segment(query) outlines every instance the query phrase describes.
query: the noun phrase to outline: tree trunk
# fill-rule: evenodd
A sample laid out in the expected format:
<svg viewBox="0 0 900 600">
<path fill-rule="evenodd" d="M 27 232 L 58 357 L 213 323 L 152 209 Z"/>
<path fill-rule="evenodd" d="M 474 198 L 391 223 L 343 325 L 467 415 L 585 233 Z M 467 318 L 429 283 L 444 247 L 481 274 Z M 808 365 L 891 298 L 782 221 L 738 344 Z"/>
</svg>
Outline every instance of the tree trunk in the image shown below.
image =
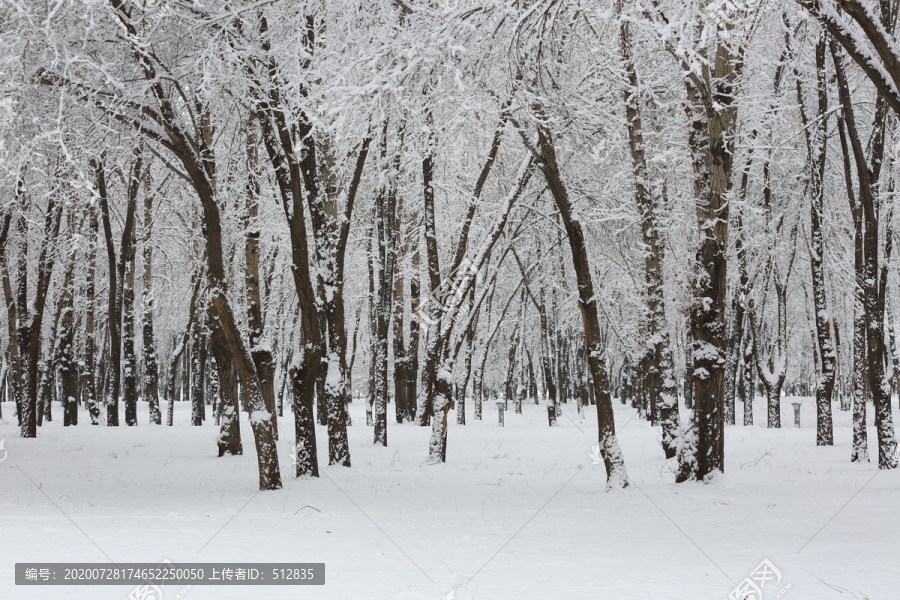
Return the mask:
<svg viewBox="0 0 900 600">
<path fill-rule="evenodd" d="M 200 363 L 200 354 L 204 351 L 205 339 L 205 319 L 201 318 L 194 320 L 190 336 L 189 359 L 186 363 L 185 376 L 189 373 L 190 381 L 191 426 L 202 426 L 204 414 L 204 395 L 203 374 Z M 224 388 L 225 384 L 220 381 L 220 386 Z M 200 310 L 201 316 L 204 311 Z"/>
<path fill-rule="evenodd" d="M 135 254 L 134 208 L 129 204 L 129 213 L 131 217 L 131 225 L 128 243 L 123 239 L 121 260 L 124 268 L 119 270 L 122 277 L 121 292 L 122 330 L 123 378 L 123 399 L 125 406 L 125 421 L 128 426 L 137 426 L 137 402 L 138 398 L 137 381 L 137 358 L 135 352 L 135 292 L 134 288 L 135 276 Z M 126 229 L 128 223 L 126 218 Z"/>
<path fill-rule="evenodd" d="M 121 353 L 120 321 L 116 298 L 118 286 L 116 253 L 112 236 L 108 196 L 107 194 L 104 165 L 101 161 L 92 161 L 96 180 L 96 187 L 98 194 L 107 254 L 109 285 L 108 310 L 109 346 L 107 350 L 110 360 L 109 364 L 112 388 L 110 396 L 106 398 L 105 403 L 107 411 L 107 426 L 119 426 L 118 400 L 121 382 L 120 378 L 121 370 Z"/>
<path fill-rule="evenodd" d="M 375 287 L 375 252 L 373 247 L 374 227 L 370 227 L 367 236 L 368 295 L 367 297 L 369 334 L 371 349 L 369 356 L 369 361 L 367 393 L 366 420 L 367 426 L 374 426 L 373 408 L 375 403 L 376 393 L 376 360 L 374 347 L 376 343 L 378 325 L 377 320 L 377 309 Z"/>
<path fill-rule="evenodd" d="M 234 456 L 243 454 L 242 444 L 239 421 L 240 409 L 237 384 L 238 374 L 231 355 L 228 350 L 221 327 L 215 322 L 211 320 L 212 330 L 210 338 L 210 348 L 214 358 L 218 379 L 220 414 L 220 431 L 217 439 L 218 451 L 218 456 L 222 457 L 226 452 Z M 192 409 L 192 425 L 194 420 L 194 413 Z"/>
<path fill-rule="evenodd" d="M 45 216 L 45 227 L 39 257 L 37 286 L 35 298 L 30 315 L 27 306 L 27 280 L 24 274 L 27 268 L 25 252 L 20 254 L 19 284 L 20 306 L 16 308 L 20 324 L 18 333 L 20 345 L 26 343 L 27 352 L 20 352 L 26 359 L 27 370 L 26 393 L 23 403 L 22 438 L 36 438 L 36 433 L 39 390 L 40 362 L 43 337 L 42 332 L 43 317 L 53 269 L 55 252 L 51 250 L 59 234 L 64 203 L 57 196 L 57 192 L 50 195 Z M 24 221 L 20 219 L 21 228 L 25 229 Z"/>
<path fill-rule="evenodd" d="M 657 212 L 662 210 L 658 190 L 650 189 L 653 184 L 646 161 L 640 105 L 637 95 L 637 76 L 631 53 L 631 38 L 627 21 L 622 20 L 620 27 L 621 46 L 627 81 L 624 91 L 624 100 L 637 203 L 641 218 L 646 293 L 646 315 L 648 342 L 648 369 L 645 374 L 645 383 L 651 408 L 662 427 L 662 442 L 665 458 L 673 458 L 676 454 L 676 441 L 679 423 L 676 383 L 668 326 L 666 321 L 663 279 L 664 242 L 661 238 Z M 621 11 L 621 0 L 617 8 Z"/>
<path fill-rule="evenodd" d="M 397 236 L 395 230 L 397 210 L 397 202 L 396 179 L 399 175 L 399 152 L 392 164 L 392 171 L 388 181 L 379 191 L 376 201 L 376 229 L 379 249 L 378 288 L 376 311 L 376 333 L 373 348 L 373 354 L 375 362 L 375 397 L 373 409 L 374 425 L 374 443 L 387 447 L 387 407 L 389 394 L 388 375 L 388 347 L 389 329 L 391 317 L 397 244 Z M 385 122 L 381 144 L 382 150 L 382 162 L 386 158 L 387 136 L 388 128 Z M 402 147 L 403 132 L 402 125 L 399 133 L 400 147 Z"/>
<path fill-rule="evenodd" d="M 733 83 L 736 76 L 734 61 L 729 45 L 720 40 L 715 45 L 715 54 L 703 79 L 687 79 L 688 110 L 692 120 L 689 141 L 694 171 L 696 208 L 699 237 L 696 259 L 698 274 L 694 283 L 694 302 L 691 309 L 694 397 L 693 422 L 684 435 L 677 482 L 689 479 L 703 480 L 717 472 L 724 472 L 724 387 L 726 287 L 728 224 L 728 194 L 731 190 L 737 108 L 734 102 Z"/>
<path fill-rule="evenodd" d="M 407 351 L 406 371 L 407 389 L 406 397 L 407 401 L 407 407 L 406 420 L 415 421 L 418 406 L 417 399 L 417 384 L 418 380 L 420 325 L 416 318 L 411 318 L 409 324 L 409 345 Z M 418 306 L 420 301 L 420 286 L 419 282 L 420 272 L 419 240 L 417 238 L 411 260 L 410 293 L 410 306 L 414 308 Z"/>
<path fill-rule="evenodd" d="M 825 250 L 823 228 L 825 186 L 824 182 L 827 144 L 827 76 L 825 67 L 826 35 L 822 32 L 816 45 L 817 101 L 816 121 L 812 132 L 807 134 L 809 162 L 811 199 L 810 206 L 810 255 L 816 335 L 820 372 L 816 385 L 817 431 L 817 446 L 833 445 L 833 429 L 831 404 L 835 381 L 836 350 L 831 337 L 832 320 L 828 311 L 825 282 L 824 256 Z M 798 79 L 798 96 L 802 107 L 802 96 Z"/>
<path fill-rule="evenodd" d="M 539 119 L 538 134 L 539 152 L 538 167 L 543 174 L 563 221 L 569 243 L 578 286 L 579 304 L 585 336 L 585 345 L 595 393 L 598 424 L 598 436 L 599 446 L 606 470 L 608 487 L 621 489 L 629 484 L 623 456 L 617 440 L 604 349 L 600 344 L 600 325 L 597 310 L 597 302 L 594 290 L 587 250 L 581 223 L 573 213 L 571 202 L 561 178 L 552 137 L 543 119 Z"/>
<path fill-rule="evenodd" d="M 884 152 L 885 120 L 887 109 L 883 96 L 876 100 L 874 124 L 867 154 L 863 149 L 856 124 L 852 100 L 841 57 L 835 43 L 830 43 L 840 101 L 843 111 L 839 124 L 844 161 L 845 177 L 856 229 L 856 252 L 857 282 L 855 332 L 855 360 L 865 355 L 869 391 L 872 395 L 879 446 L 879 469 L 895 469 L 898 464 L 890 400 L 890 384 L 884 378 L 885 345 L 884 340 L 884 286 L 878 284 L 886 280 L 879 268 L 879 250 L 878 233 L 880 192 L 878 183 Z M 864 397 L 860 392 L 863 377 L 857 374 L 856 406 L 854 412 L 854 439 L 852 457 L 853 461 L 868 460 L 865 434 Z M 848 176 L 850 157 L 847 141 L 851 148 L 858 184 L 858 198 L 852 194 L 852 183 Z M 890 227 L 886 231 L 885 259 L 889 258 L 891 250 Z M 856 361 L 856 372 L 862 371 Z"/>
<path fill-rule="evenodd" d="M 143 348 L 144 378 L 144 391 L 145 399 L 148 403 L 150 424 L 161 425 L 161 415 L 159 403 L 159 371 L 156 347 L 154 336 L 153 313 L 154 305 L 152 265 L 153 258 L 152 235 L 153 218 L 152 209 L 153 196 L 150 192 L 149 181 L 145 185 L 143 236 L 144 234 L 142 283 L 143 295 L 142 318 L 141 324 Z"/>
<path fill-rule="evenodd" d="M 8 342 L 7 351 L 9 358 L 9 392 L 15 404 L 19 428 L 24 427 L 23 414 L 24 385 L 20 350 L 21 344 L 18 335 L 19 330 L 18 317 L 18 306 L 13 293 L 6 249 L 8 244 L 12 218 L 11 212 L 4 216 L 0 230 L 0 276 L 2 282 L 7 318 L 7 326 Z M 21 178 L 17 184 L 17 195 L 21 195 L 23 184 Z M 24 217 L 18 216 L 16 228 L 19 228 L 18 221 Z"/>
<path fill-rule="evenodd" d="M 96 382 L 95 349 L 95 280 L 96 276 L 98 232 L 99 226 L 95 208 L 91 206 L 89 220 L 90 235 L 88 264 L 85 285 L 85 300 L 86 304 L 84 346 L 82 377 L 83 393 L 90 417 L 92 425 L 98 425 L 100 414 Z"/>
<path fill-rule="evenodd" d="M 61 398 L 63 406 L 63 418 L 64 426 L 72 426 L 78 424 L 78 362 L 76 357 L 75 338 L 74 297 L 74 267 L 77 256 L 73 253 L 64 279 L 60 302 L 61 311 L 59 328 L 56 336 L 58 345 L 54 353 L 54 363 L 59 367 L 61 383 Z"/>
</svg>

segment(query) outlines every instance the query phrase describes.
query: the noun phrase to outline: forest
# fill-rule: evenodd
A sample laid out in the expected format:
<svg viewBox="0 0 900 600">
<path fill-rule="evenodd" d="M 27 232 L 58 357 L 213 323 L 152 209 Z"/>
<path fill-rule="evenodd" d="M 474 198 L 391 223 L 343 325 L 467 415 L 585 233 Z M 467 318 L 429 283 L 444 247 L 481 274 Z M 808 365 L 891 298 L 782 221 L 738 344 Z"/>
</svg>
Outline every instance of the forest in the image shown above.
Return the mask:
<svg viewBox="0 0 900 600">
<path fill-rule="evenodd" d="M 0 420 L 10 458 L 38 452 L 42 465 L 69 450 L 42 447 L 59 439 L 118 447 L 127 441 L 188 440 L 208 478 L 246 454 L 253 466 L 238 473 L 258 491 L 302 490 L 320 477 L 348 477 L 374 459 L 394 467 L 395 437 L 415 470 L 461 466 L 487 435 L 507 435 L 526 420 L 521 446 L 536 456 L 564 444 L 603 467 L 599 492 L 633 489 L 632 469 L 648 469 L 658 495 L 715 493 L 749 468 L 744 446 L 820 456 L 796 468 L 819 473 L 833 467 L 867 479 L 900 463 L 892 415 L 900 389 L 900 273 L 895 244 L 895 175 L 900 176 L 900 48 L 895 40 L 899 0 L 1 0 L 0 12 Z M 619 439 L 633 417 L 645 433 L 639 452 Z"/>
</svg>

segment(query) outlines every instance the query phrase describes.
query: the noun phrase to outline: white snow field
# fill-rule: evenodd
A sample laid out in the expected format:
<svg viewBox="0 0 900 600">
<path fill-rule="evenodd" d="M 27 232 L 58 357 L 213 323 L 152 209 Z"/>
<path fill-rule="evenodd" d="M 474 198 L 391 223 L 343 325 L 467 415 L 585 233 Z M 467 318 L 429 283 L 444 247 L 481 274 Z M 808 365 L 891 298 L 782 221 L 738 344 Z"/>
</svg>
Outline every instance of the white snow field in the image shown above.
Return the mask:
<svg viewBox="0 0 900 600">
<path fill-rule="evenodd" d="M 726 475 L 711 483 L 673 484 L 673 461 L 664 461 L 657 429 L 616 403 L 616 422 L 632 485 L 624 491 L 605 492 L 604 469 L 590 458 L 597 430 L 592 406 L 581 419 L 570 404 L 556 427 L 547 427 L 545 406 L 526 405 L 522 416 L 507 412 L 505 429 L 498 427 L 495 405 L 485 404 L 485 420 L 457 427 L 452 411 L 446 465 L 424 466 L 430 428 L 395 424 L 390 406 L 389 447 L 373 446 L 361 403 L 351 405 L 352 468 L 328 467 L 325 430 L 318 431 L 321 478 L 300 480 L 291 477 L 292 422 L 285 413 L 279 447 L 285 489 L 257 493 L 257 469 L 249 423 L 241 416 L 245 456 L 216 458 L 216 426 L 189 427 L 189 405 L 176 403 L 176 426 L 149 426 L 144 403 L 138 427 L 62 427 L 60 410 L 32 441 L 19 438 L 10 402 L 4 405 L 0 433 L 8 455 L 0 465 L 0 599 L 125 600 L 133 590 L 130 586 L 30 587 L 14 585 L 15 562 L 214 562 L 325 562 L 325 586 L 279 587 L 167 586 L 164 599 L 435 599 L 521 600 L 532 599 L 724 599 L 767 559 L 772 567 L 762 575 L 764 599 L 815 600 L 862 598 L 900 599 L 900 473 L 876 470 L 874 426 L 869 429 L 872 464 L 850 464 L 850 413 L 835 411 L 835 447 L 816 448 L 813 399 L 804 399 L 801 429 L 794 429 L 790 399 L 783 400 L 783 430 L 765 430 L 763 399 L 757 397 L 756 426 L 726 428 Z"/>
</svg>

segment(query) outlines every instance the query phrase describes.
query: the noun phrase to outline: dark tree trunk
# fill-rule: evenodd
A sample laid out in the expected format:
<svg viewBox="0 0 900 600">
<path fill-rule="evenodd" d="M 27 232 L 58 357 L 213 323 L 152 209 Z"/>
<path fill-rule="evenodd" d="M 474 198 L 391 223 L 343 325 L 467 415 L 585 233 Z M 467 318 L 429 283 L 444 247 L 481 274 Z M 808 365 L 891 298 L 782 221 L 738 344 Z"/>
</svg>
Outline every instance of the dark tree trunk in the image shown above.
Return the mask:
<svg viewBox="0 0 900 600">
<path fill-rule="evenodd" d="M 60 325 L 57 333 L 58 345 L 55 353 L 61 381 L 61 398 L 63 405 L 63 416 L 64 426 L 78 425 L 78 361 L 76 356 L 75 339 L 74 298 L 74 266 L 76 258 L 73 254 L 71 263 L 67 271 L 62 291 Z"/>
<path fill-rule="evenodd" d="M 694 405 L 693 401 L 694 389 L 694 382 L 693 384 L 694 372 L 692 351 L 693 335 L 689 328 L 686 332 L 685 359 L 685 374 L 683 382 L 683 391 L 685 408 L 693 410 Z"/>
<path fill-rule="evenodd" d="M 376 391 L 376 361 L 374 348 L 377 335 L 377 311 L 375 287 L 375 257 L 373 245 L 374 226 L 368 231 L 367 240 L 368 292 L 367 301 L 368 313 L 369 337 L 372 348 L 369 355 L 369 363 L 367 389 L 366 426 L 374 426 L 373 408 L 375 403 Z"/>
<path fill-rule="evenodd" d="M 474 332 L 478 322 L 477 317 L 472 320 L 471 324 L 466 330 L 464 336 L 465 352 L 463 361 L 464 379 L 459 389 L 456 408 L 457 416 L 457 424 L 462 425 L 466 425 L 466 398 L 468 385 L 471 378 L 472 368 L 472 359 L 474 336 Z M 474 309 L 474 286 L 469 294 L 469 313 Z"/>
<path fill-rule="evenodd" d="M 243 454 L 239 420 L 240 410 L 238 392 L 238 373 L 231 355 L 227 347 L 221 327 L 215 322 L 211 322 L 210 347 L 214 360 L 218 377 L 220 412 L 220 431 L 217 441 L 219 458 L 228 453 L 234 456 Z M 194 415 L 192 411 L 192 425 Z"/>
<path fill-rule="evenodd" d="M 121 382 L 121 352 L 120 321 L 116 298 L 118 286 L 116 254 L 112 234 L 104 165 L 99 161 L 92 161 L 95 174 L 107 254 L 109 285 L 108 310 L 109 346 L 107 350 L 110 360 L 109 364 L 111 379 L 111 395 L 105 398 L 107 413 L 106 426 L 119 426 L 118 400 Z"/>
<path fill-rule="evenodd" d="M 295 435 L 296 442 L 293 449 L 294 453 L 295 477 L 319 477 L 316 438 L 316 425 L 314 417 L 313 396 L 312 392 L 318 366 L 312 364 L 306 359 L 300 368 L 292 368 L 290 372 L 292 388 L 292 403 L 294 415 Z"/>
<path fill-rule="evenodd" d="M 259 377 L 265 406 L 271 416 L 276 439 L 278 438 L 277 413 L 275 403 L 275 359 L 270 345 L 264 340 L 265 320 L 263 310 L 264 301 L 260 275 L 260 250 L 259 246 L 260 232 L 259 214 L 258 147 L 256 128 L 251 126 L 248 130 L 246 146 L 248 176 L 246 188 L 246 211 L 244 215 L 245 242 L 244 247 L 245 269 L 245 282 L 249 336 L 249 344 L 253 361 Z"/>
<path fill-rule="evenodd" d="M 403 317 L 404 301 L 404 285 L 403 276 L 395 276 L 392 323 L 393 337 L 394 375 L 394 387 L 395 419 L 398 424 L 403 422 L 409 413 L 408 402 L 408 359 L 404 342 L 404 321 Z"/>
<path fill-rule="evenodd" d="M 152 264 L 153 258 L 152 235 L 153 217 L 152 213 L 153 203 L 153 198 L 147 181 L 145 187 L 143 236 L 144 234 L 142 283 L 143 289 L 143 301 L 141 323 L 143 348 L 144 390 L 145 399 L 148 403 L 150 424 L 161 425 L 161 414 L 159 402 L 159 371 L 156 347 L 154 336 L 153 313 L 154 306 Z"/>
<path fill-rule="evenodd" d="M 378 283 L 376 310 L 376 328 L 373 346 L 373 359 L 375 363 L 375 396 L 373 408 L 374 428 L 374 443 L 387 447 L 387 407 L 389 395 L 388 372 L 388 348 L 389 330 L 392 311 L 392 299 L 397 248 L 396 224 L 397 220 L 397 185 L 396 180 L 399 176 L 400 156 L 399 151 L 391 162 L 389 180 L 383 184 L 377 195 L 375 209 L 376 235 L 379 259 L 377 275 Z M 388 122 L 384 123 L 381 144 L 381 159 L 383 165 L 386 161 L 387 150 Z M 400 147 L 402 147 L 404 131 L 402 123 L 398 133 Z"/>
<path fill-rule="evenodd" d="M 122 251 L 120 268 L 121 284 L 122 342 L 123 372 L 123 399 L 125 406 L 125 421 L 128 426 L 137 426 L 137 409 L 138 391 L 137 358 L 135 352 L 135 292 L 134 288 L 135 276 L 135 233 L 133 201 L 129 198 L 128 216 L 126 220 L 126 226 L 128 238 L 127 243 L 123 235 Z"/>
<path fill-rule="evenodd" d="M 186 362 L 186 368 L 185 375 L 190 374 L 191 426 L 201 426 L 204 419 L 204 382 L 200 362 L 200 355 L 205 352 L 205 319 L 201 318 L 194 320 L 190 338 L 190 360 Z M 220 381 L 220 387 L 224 387 L 225 383 Z M 205 311 L 201 310 L 199 315 L 203 315 Z"/>
<path fill-rule="evenodd" d="M 30 314 L 27 308 L 27 280 L 24 274 L 27 268 L 25 261 L 26 253 L 20 253 L 19 283 L 20 306 L 18 307 L 20 356 L 27 358 L 26 383 L 26 394 L 23 401 L 22 438 L 36 438 L 36 431 L 39 407 L 40 362 L 43 338 L 42 333 L 43 317 L 53 269 L 55 252 L 51 250 L 59 234 L 64 203 L 57 197 L 57 193 L 52 193 L 49 198 L 45 217 L 45 224 L 38 265 L 38 275 L 35 299 Z M 24 341 L 28 352 L 20 352 Z M 25 228 L 24 221 L 20 220 L 23 229 Z"/>
<path fill-rule="evenodd" d="M 243 340 L 228 298 L 224 264 L 221 218 L 216 192 L 216 166 L 213 148 L 213 132 L 209 112 L 201 112 L 186 128 L 182 127 L 181 111 L 158 75 L 156 59 L 145 47 L 134 24 L 125 11 L 117 11 L 116 16 L 147 84 L 147 92 L 156 102 L 156 113 L 164 128 L 165 138 L 160 140 L 141 127 L 140 132 L 163 146 L 177 158 L 199 198 L 203 211 L 203 231 L 206 244 L 206 258 L 210 287 L 209 300 L 211 321 L 215 320 L 223 335 L 224 342 L 235 365 L 241 382 L 240 390 L 245 404 L 251 412 L 250 420 L 256 446 L 260 490 L 280 489 L 282 485 L 272 422 L 265 410 L 258 377 L 246 344 Z M 180 93 L 194 95 L 193 86 L 179 86 Z M 306 261 L 295 264 L 294 274 L 297 278 L 299 268 L 308 270 Z M 195 96 L 187 103 L 202 107 L 201 101 Z"/>
<path fill-rule="evenodd" d="M 689 144 L 693 165 L 699 243 L 696 255 L 698 275 L 694 283 L 694 298 L 690 318 L 692 337 L 694 397 L 693 422 L 684 435 L 679 472 L 675 481 L 704 480 L 712 474 L 724 471 L 724 353 L 726 349 L 725 320 L 727 288 L 728 195 L 731 189 L 737 107 L 734 101 L 733 84 L 737 72 L 730 46 L 720 39 L 715 45 L 710 68 L 703 77 L 687 78 L 688 110 L 691 120 Z"/>
<path fill-rule="evenodd" d="M 581 223 L 573 213 L 568 193 L 562 181 L 552 137 L 544 121 L 539 113 L 538 140 L 539 153 L 537 166 L 543 174 L 563 221 L 570 247 L 578 288 L 580 310 L 584 329 L 585 343 L 596 399 L 599 447 L 605 464 L 608 486 L 612 488 L 624 487 L 629 484 L 623 456 L 617 440 L 604 349 L 600 344 L 601 335 L 596 296 L 594 290 L 587 250 Z"/>
<path fill-rule="evenodd" d="M 420 326 L 417 318 L 411 318 L 409 325 L 409 345 L 407 351 L 406 371 L 407 385 L 407 408 L 406 419 L 414 422 L 417 412 L 417 385 L 418 379 Z M 415 249 L 412 254 L 411 263 L 410 290 L 410 306 L 414 308 L 418 306 L 420 301 L 419 269 L 420 265 L 419 240 L 415 241 Z"/>
<path fill-rule="evenodd" d="M 9 393 L 14 403 L 19 427 L 23 427 L 23 383 L 20 347 L 17 302 L 13 294 L 6 251 L 12 222 L 12 214 L 9 212 L 4 215 L 0 229 L 0 276 L 2 283 L 7 319 L 7 325 L 8 343 L 7 350 L 9 369 L 7 377 Z M 21 179 L 17 182 L 17 201 L 23 192 L 23 183 Z M 19 219 L 24 218 L 20 216 L 17 220 L 17 230 Z"/>
<path fill-rule="evenodd" d="M 895 469 L 898 463 L 890 400 L 890 384 L 885 378 L 884 308 L 886 273 L 879 269 L 879 245 L 878 236 L 880 196 L 879 177 L 884 155 L 885 123 L 887 108 L 883 95 L 876 100 L 874 123 L 867 153 L 863 149 L 855 119 L 853 104 L 841 57 L 835 43 L 830 43 L 840 101 L 843 110 L 839 123 L 846 181 L 856 230 L 856 260 L 857 282 L 855 330 L 855 361 L 865 355 L 869 391 L 872 395 L 878 437 L 879 469 Z M 864 397 L 860 392 L 863 377 L 857 374 L 855 399 L 858 405 L 854 411 L 854 437 L 852 455 L 854 461 L 868 460 L 865 436 Z M 847 141 L 850 145 L 858 183 L 858 197 L 852 193 L 852 181 L 848 176 L 850 157 Z M 891 254 L 891 232 L 888 226 L 885 232 L 885 265 Z M 859 362 L 855 362 L 855 371 L 861 371 Z"/>
<path fill-rule="evenodd" d="M 826 295 L 824 259 L 825 251 L 823 229 L 825 185 L 825 173 L 827 142 L 828 97 L 825 60 L 826 50 L 826 34 L 822 32 L 816 45 L 817 97 L 816 119 L 811 132 L 805 128 L 808 149 L 810 186 L 810 260 L 812 280 L 815 328 L 820 372 L 816 385 L 817 431 L 817 446 L 833 445 L 832 401 L 836 372 L 836 350 L 831 337 L 832 320 L 828 311 Z M 797 79 L 798 99 L 802 107 L 801 81 Z"/>
</svg>

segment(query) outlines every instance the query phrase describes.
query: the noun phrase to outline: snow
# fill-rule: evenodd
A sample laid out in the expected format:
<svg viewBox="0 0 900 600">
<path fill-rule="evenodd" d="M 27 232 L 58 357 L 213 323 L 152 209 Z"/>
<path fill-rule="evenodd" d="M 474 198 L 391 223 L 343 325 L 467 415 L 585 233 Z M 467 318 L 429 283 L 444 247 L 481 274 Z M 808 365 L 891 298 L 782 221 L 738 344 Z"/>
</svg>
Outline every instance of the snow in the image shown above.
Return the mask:
<svg viewBox="0 0 900 600">
<path fill-rule="evenodd" d="M 270 415 L 267 411 L 263 410 L 254 410 L 250 415 L 249 419 L 252 424 L 264 424 L 270 419 Z"/>
<path fill-rule="evenodd" d="M 341 388 L 342 380 L 340 367 L 339 356 L 334 352 L 328 354 L 327 373 L 325 384 L 326 389 L 330 390 L 334 394 L 338 394 Z"/>
<path fill-rule="evenodd" d="M 348 429 L 354 467 L 326 466 L 328 436 L 318 430 L 321 478 L 291 478 L 290 448 L 294 444 L 290 414 L 278 420 L 283 432 L 278 442 L 284 485 L 281 491 L 258 493 L 256 458 L 248 418 L 240 414 L 245 455 L 215 457 L 216 426 L 190 427 L 190 404 L 176 402 L 175 427 L 148 426 L 147 404 L 139 403 L 140 427 L 109 428 L 84 425 L 62 428 L 61 412 L 30 441 L 18 437 L 10 402 L 3 405 L 0 464 L 0 538 L 4 543 L 0 598 L 126 600 L 131 587 L 15 587 L 12 563 L 31 561 L 163 561 L 305 561 L 326 563 L 326 585 L 302 588 L 168 587 L 164 600 L 280 598 L 437 600 L 443 597 L 508 600 L 600 598 L 722 600 L 766 559 L 777 568 L 783 578 L 764 595 L 769 600 L 789 584 L 783 599 L 896 599 L 894 567 L 900 559 L 900 522 L 895 515 L 900 496 L 900 471 L 878 471 L 874 463 L 850 464 L 850 413 L 835 410 L 835 447 L 815 446 L 815 401 L 805 398 L 801 410 L 802 428 L 726 427 L 726 474 L 708 483 L 672 484 L 675 463 L 663 460 L 658 431 L 618 402 L 614 406 L 619 445 L 627 467 L 630 487 L 606 493 L 605 468 L 589 459 L 598 434 L 592 406 L 579 418 L 573 405 L 563 405 L 557 427 L 546 427 L 546 407 L 524 403 L 522 416 L 509 411 L 502 429 L 490 417 L 458 427 L 450 416 L 447 463 L 422 467 L 431 428 L 391 422 L 388 448 L 372 445 L 363 401 L 350 404 L 354 425 Z M 759 397 L 755 407 L 756 423 L 765 423 L 765 400 Z M 782 422 L 793 423 L 793 407 L 782 401 Z M 874 456 L 875 432 L 871 425 L 869 437 Z"/>
<path fill-rule="evenodd" d="M 713 345 L 704 341 L 696 341 L 692 355 L 695 362 L 706 361 L 712 362 L 713 361 L 718 361 L 720 358 L 719 350 Z"/>
</svg>

